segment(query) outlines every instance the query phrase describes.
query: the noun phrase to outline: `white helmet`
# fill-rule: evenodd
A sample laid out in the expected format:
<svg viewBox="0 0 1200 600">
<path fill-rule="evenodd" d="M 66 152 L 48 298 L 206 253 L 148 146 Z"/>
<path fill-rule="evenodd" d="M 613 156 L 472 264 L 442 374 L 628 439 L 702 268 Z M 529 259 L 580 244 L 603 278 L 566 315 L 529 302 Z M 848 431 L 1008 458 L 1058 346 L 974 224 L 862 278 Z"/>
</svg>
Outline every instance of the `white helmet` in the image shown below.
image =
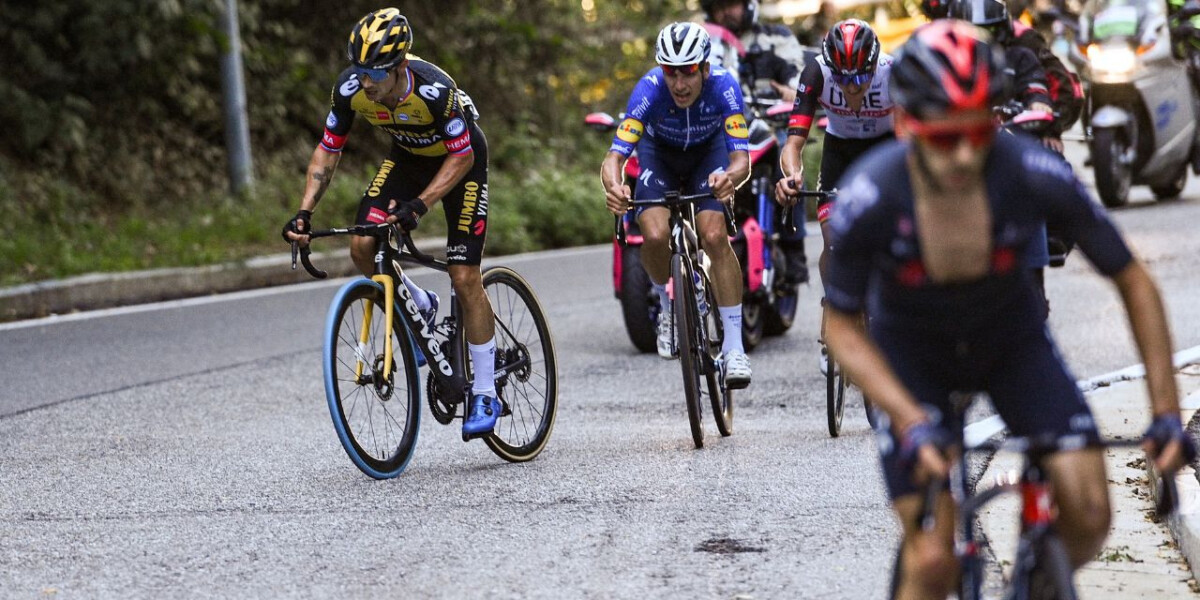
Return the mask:
<svg viewBox="0 0 1200 600">
<path fill-rule="evenodd" d="M 707 60 L 709 56 L 711 44 L 710 36 L 702 26 L 691 22 L 677 22 L 664 27 L 659 34 L 656 43 L 656 60 L 659 64 L 673 66 L 681 66 L 701 63 Z"/>
</svg>

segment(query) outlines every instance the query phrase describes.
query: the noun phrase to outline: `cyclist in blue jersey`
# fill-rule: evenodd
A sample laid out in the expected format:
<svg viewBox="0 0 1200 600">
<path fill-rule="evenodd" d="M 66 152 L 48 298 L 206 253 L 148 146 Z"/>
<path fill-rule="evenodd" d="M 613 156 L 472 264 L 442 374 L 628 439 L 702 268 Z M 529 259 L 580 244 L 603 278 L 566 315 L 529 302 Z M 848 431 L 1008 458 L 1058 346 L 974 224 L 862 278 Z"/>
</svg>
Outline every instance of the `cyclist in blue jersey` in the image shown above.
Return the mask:
<svg viewBox="0 0 1200 600">
<path fill-rule="evenodd" d="M 494 383 L 494 316 L 482 283 L 480 264 L 485 239 L 488 211 L 487 144 L 472 103 L 445 71 L 409 53 L 414 39 L 408 19 L 393 7 L 368 13 L 353 27 L 346 50 L 351 65 L 338 76 L 333 88 L 323 136 L 309 161 L 308 179 L 298 213 L 283 227 L 284 240 L 308 244 L 314 210 L 331 181 L 355 119 L 360 118 L 392 135 L 392 149 L 360 201 L 357 224 L 399 223 L 404 230 L 413 230 L 431 206 L 442 201 L 447 228 L 447 258 L 452 287 L 464 310 L 464 328 L 473 366 L 472 400 L 462 429 L 466 440 L 492 432 L 501 409 Z M 358 269 L 369 277 L 374 271 L 375 239 L 364 236 L 352 237 L 351 256 Z M 406 275 L 403 283 L 431 325 L 438 307 L 437 295 L 418 288 Z"/>
<path fill-rule="evenodd" d="M 1120 293 L 1146 372 L 1153 418 L 1145 443 L 1159 468 L 1168 478 L 1196 453 L 1181 424 L 1165 310 L 1158 289 L 1144 265 L 1132 255 L 1119 232 L 1062 159 L 1028 136 L 998 136 L 990 108 L 1008 92 L 1002 52 L 980 29 L 960 20 L 941 20 L 918 28 L 896 54 L 890 89 L 900 109 L 895 123 L 902 139 L 874 147 L 844 175 L 830 223 L 833 238 L 826 289 L 829 307 L 828 342 L 848 373 L 888 418 L 880 420 L 878 437 L 886 486 L 904 530 L 896 592 L 898 598 L 947 598 L 956 580 L 958 564 L 953 555 L 953 505 L 946 491 L 935 504 L 935 520 L 944 525 L 925 532 L 917 522 L 922 503 L 917 484 L 948 473 L 946 457 L 961 440 L 962 429 L 948 399 L 953 392 L 985 391 L 1013 435 L 1076 435 L 1084 442 L 1099 438 L 1090 411 L 1045 326 L 1030 272 L 1021 266 L 1045 222 L 1061 224 L 1100 272 L 1111 279 Z M 1075 568 L 1091 560 L 1102 547 L 1111 519 L 1102 451 L 1085 443 L 1077 450 L 1056 453 L 1042 463 L 1057 494 L 1057 529 Z M 856 315 L 867 305 L 872 318 L 864 334 Z"/>
<path fill-rule="evenodd" d="M 666 192 L 682 190 L 685 195 L 711 193 L 715 198 L 698 204 L 696 220 L 700 242 L 711 262 L 711 273 L 724 330 L 722 361 L 728 387 L 735 389 L 747 387 L 753 374 L 742 344 L 741 325 L 742 273 L 726 231 L 725 215 L 721 203 L 731 204 L 737 187 L 749 177 L 748 134 L 741 91 L 737 80 L 723 69 L 710 67 L 708 60 L 712 41 L 703 27 L 693 23 L 671 23 L 659 33 L 656 44 L 657 65 L 637 83 L 629 101 L 625 120 L 621 123 L 601 169 L 608 210 L 617 215 L 624 214 L 630 201 L 630 188 L 623 181 L 623 164 L 636 148 L 641 168 L 636 194 L 637 199 L 662 198 Z M 664 207 L 639 208 L 637 216 L 644 239 L 641 254 L 643 263 L 664 308 L 659 314 L 657 350 L 664 359 L 676 357 L 672 311 L 665 285 L 669 277 L 669 211 Z"/>
</svg>

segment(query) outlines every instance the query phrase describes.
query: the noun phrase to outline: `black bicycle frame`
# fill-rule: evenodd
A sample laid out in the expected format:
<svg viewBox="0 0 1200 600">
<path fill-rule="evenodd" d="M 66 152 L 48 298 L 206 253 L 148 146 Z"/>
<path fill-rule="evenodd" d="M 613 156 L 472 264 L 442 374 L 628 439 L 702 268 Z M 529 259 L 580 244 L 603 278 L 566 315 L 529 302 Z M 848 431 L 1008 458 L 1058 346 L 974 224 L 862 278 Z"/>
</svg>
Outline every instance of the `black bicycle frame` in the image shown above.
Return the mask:
<svg viewBox="0 0 1200 600">
<path fill-rule="evenodd" d="M 405 328 L 426 357 L 430 370 L 444 390 L 457 393 L 456 400 L 466 399 L 469 385 L 465 376 L 465 360 L 460 351 L 464 337 L 460 306 L 451 289 L 451 321 L 453 330 L 446 348 L 439 341 L 421 313 L 407 286 L 403 285 L 401 262 L 408 261 L 443 272 L 448 272 L 448 263 L 418 251 L 409 235 L 400 233 L 396 226 L 388 224 L 364 225 L 310 232 L 310 237 L 315 238 L 349 234 L 375 238 L 377 247 L 374 258 L 375 274 L 381 279 L 371 278 L 384 285 L 383 281 L 391 281 L 392 292 L 396 294 L 394 305 L 402 308 L 401 312 L 406 317 Z M 310 258 L 311 251 L 307 246 L 300 249 L 300 258 L 305 268 L 315 279 L 326 279 L 327 273 L 313 267 Z M 497 369 L 497 378 L 520 365 L 505 365 L 503 370 Z M 403 241 L 404 251 L 392 242 L 397 236 Z M 293 248 L 293 269 L 297 251 Z"/>
<path fill-rule="evenodd" d="M 1043 465 L 1044 459 L 1058 452 L 1094 447 L 1139 447 L 1142 440 L 1105 440 L 1098 444 L 1089 444 L 1082 434 L 1048 435 L 1031 438 L 1010 438 L 1004 441 L 985 442 L 967 449 L 957 461 L 955 476 L 950 478 L 950 490 L 957 506 L 955 555 L 962 568 L 962 600 L 976 600 L 981 597 L 982 577 L 982 561 L 975 535 L 975 518 L 982 507 L 1003 494 L 1017 492 L 1021 493 L 1021 541 L 1035 542 L 1053 531 L 1054 515 L 1052 507 L 1052 495 Z M 1023 453 L 1024 460 L 1019 478 L 999 482 L 977 494 L 968 490 L 968 469 L 966 455 L 972 453 L 994 453 L 1001 450 Z M 1177 502 L 1176 484 L 1171 477 L 1157 476 L 1155 483 L 1158 489 L 1156 511 L 1162 517 L 1174 512 Z M 944 488 L 945 481 L 931 481 L 926 489 L 918 524 L 925 531 L 932 530 L 935 499 Z M 1023 558 L 1019 554 L 1014 560 Z"/>
</svg>

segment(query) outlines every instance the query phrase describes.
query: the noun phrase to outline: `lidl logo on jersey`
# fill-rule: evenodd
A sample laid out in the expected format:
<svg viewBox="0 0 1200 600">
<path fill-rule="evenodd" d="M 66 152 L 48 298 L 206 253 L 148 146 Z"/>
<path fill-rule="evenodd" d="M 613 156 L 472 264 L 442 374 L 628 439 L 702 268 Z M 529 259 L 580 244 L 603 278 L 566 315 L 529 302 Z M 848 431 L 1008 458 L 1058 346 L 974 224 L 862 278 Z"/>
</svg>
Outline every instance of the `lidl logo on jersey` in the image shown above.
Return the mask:
<svg viewBox="0 0 1200 600">
<path fill-rule="evenodd" d="M 725 122 L 725 132 L 732 137 L 744 139 L 748 137 L 748 126 L 742 114 L 736 114 L 727 118 Z"/>
<path fill-rule="evenodd" d="M 621 141 L 632 144 L 637 142 L 643 134 L 643 128 L 641 123 L 635 119 L 626 118 L 617 129 L 617 136 Z"/>
</svg>

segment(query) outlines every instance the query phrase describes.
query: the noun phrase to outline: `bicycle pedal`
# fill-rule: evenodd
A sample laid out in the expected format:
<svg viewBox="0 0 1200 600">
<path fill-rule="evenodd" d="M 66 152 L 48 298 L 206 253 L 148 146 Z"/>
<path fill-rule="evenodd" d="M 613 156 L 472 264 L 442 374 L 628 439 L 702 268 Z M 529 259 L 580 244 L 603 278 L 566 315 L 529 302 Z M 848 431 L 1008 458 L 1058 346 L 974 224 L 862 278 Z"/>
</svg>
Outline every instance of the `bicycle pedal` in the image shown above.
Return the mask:
<svg viewBox="0 0 1200 600">
<path fill-rule="evenodd" d="M 468 442 L 475 439 L 485 438 L 493 435 L 493 431 L 480 432 L 482 433 L 471 434 L 463 433 L 462 436 L 463 442 Z"/>
</svg>

